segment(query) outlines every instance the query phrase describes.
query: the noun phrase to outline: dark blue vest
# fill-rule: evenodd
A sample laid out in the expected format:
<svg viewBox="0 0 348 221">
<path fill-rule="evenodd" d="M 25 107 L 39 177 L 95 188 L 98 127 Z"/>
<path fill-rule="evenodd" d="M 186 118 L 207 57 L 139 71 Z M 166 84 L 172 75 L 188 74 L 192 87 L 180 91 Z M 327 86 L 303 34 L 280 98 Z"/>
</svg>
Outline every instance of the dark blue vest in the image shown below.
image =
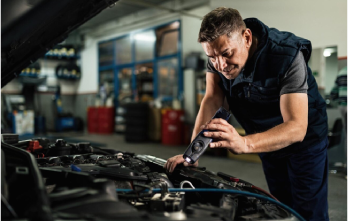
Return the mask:
<svg viewBox="0 0 348 221">
<path fill-rule="evenodd" d="M 230 109 L 247 134 L 251 134 L 265 131 L 284 122 L 280 110 L 280 79 L 288 70 L 297 54 L 302 51 L 307 64 L 308 78 L 308 124 L 307 133 L 304 140 L 272 153 L 273 154 L 281 155 L 290 153 L 320 142 L 326 137 L 328 132 L 326 108 L 326 103 L 319 93 L 316 82 L 308 65 L 308 61 L 312 50 L 310 41 L 296 36 L 288 32 L 282 32 L 274 28 L 270 28 L 255 18 L 244 19 L 247 26 L 258 39 L 259 43 L 256 51 L 246 64 L 244 69 L 235 80 L 227 80 L 220 72 L 219 74 L 222 80 L 220 86 L 226 96 Z"/>
</svg>

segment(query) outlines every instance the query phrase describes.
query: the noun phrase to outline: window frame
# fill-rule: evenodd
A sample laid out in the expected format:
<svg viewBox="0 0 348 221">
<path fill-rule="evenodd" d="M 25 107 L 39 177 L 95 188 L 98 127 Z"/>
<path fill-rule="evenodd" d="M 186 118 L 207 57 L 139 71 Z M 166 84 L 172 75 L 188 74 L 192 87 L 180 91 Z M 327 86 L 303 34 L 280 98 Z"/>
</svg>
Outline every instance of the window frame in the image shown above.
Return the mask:
<svg viewBox="0 0 348 221">
<path fill-rule="evenodd" d="M 153 63 L 153 82 L 154 88 L 153 95 L 154 99 L 158 98 L 159 93 L 158 68 L 158 62 L 164 60 L 172 58 L 176 58 L 178 62 L 177 63 L 176 71 L 177 75 L 177 84 L 178 86 L 177 99 L 181 97 L 183 92 L 183 81 L 182 58 L 182 51 L 181 32 L 182 24 L 181 20 L 175 20 L 159 25 L 148 28 L 138 30 L 113 38 L 105 40 L 98 42 L 98 82 L 100 78 L 100 71 L 112 69 L 114 71 L 114 84 L 115 106 L 118 106 L 119 87 L 118 89 L 119 82 L 118 75 L 118 71 L 123 68 L 132 68 L 132 91 L 136 90 L 137 86 L 136 81 L 135 69 L 137 65 L 147 63 Z M 155 43 L 153 47 L 153 59 L 138 61 L 136 61 L 135 56 L 135 42 L 134 35 L 153 30 L 156 34 L 156 30 L 167 26 L 175 22 L 179 22 L 179 27 L 165 32 L 179 31 L 178 32 L 177 52 L 175 53 L 162 56 L 157 56 L 157 44 Z M 116 46 L 116 41 L 123 38 L 127 38 L 128 36 L 131 40 L 131 48 L 132 58 L 130 63 L 120 64 L 116 64 L 117 57 Z M 99 45 L 103 43 L 113 41 L 113 60 L 112 65 L 108 65 L 104 66 L 99 63 Z M 175 99 L 173 97 L 167 96 L 162 99 L 168 101 Z M 134 100 L 134 94 L 132 94 L 133 98 Z M 162 44 L 160 42 L 159 46 Z M 100 87 L 100 81 L 99 84 Z"/>
</svg>

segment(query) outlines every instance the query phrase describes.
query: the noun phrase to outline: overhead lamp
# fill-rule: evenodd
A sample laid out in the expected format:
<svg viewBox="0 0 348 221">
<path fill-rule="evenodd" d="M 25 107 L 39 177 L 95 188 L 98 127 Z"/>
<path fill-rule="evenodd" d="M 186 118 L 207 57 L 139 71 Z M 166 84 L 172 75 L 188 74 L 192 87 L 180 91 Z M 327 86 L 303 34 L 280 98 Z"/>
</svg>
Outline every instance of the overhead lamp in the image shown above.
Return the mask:
<svg viewBox="0 0 348 221">
<path fill-rule="evenodd" d="M 156 39 L 156 37 L 152 35 L 144 34 L 136 34 L 134 37 L 134 39 L 141 41 L 154 42 Z"/>
<path fill-rule="evenodd" d="M 324 50 L 323 55 L 324 57 L 328 57 L 331 56 L 331 52 L 328 50 Z"/>
<path fill-rule="evenodd" d="M 326 57 L 330 57 L 332 54 L 333 53 L 337 52 L 337 48 L 331 47 L 329 48 L 325 48 L 323 52 L 323 56 Z"/>
</svg>

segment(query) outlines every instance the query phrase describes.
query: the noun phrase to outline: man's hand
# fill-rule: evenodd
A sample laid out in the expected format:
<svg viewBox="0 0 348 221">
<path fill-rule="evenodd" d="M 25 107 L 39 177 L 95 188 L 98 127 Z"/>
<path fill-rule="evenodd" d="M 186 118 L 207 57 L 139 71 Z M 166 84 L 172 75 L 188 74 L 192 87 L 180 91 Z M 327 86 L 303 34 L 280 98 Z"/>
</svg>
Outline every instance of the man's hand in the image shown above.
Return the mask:
<svg viewBox="0 0 348 221">
<path fill-rule="evenodd" d="M 185 161 L 182 154 L 181 155 L 177 155 L 168 159 L 164 166 L 165 169 L 170 173 L 172 173 L 177 165 L 183 163 L 184 166 L 192 166 L 196 167 L 198 166 L 198 162 L 197 160 L 194 164 L 190 164 Z"/>
<path fill-rule="evenodd" d="M 246 141 L 244 137 L 240 136 L 233 126 L 229 124 L 226 120 L 219 118 L 215 119 L 213 119 L 208 122 L 204 125 L 201 126 L 201 129 L 208 130 L 210 131 L 204 132 L 204 136 L 209 137 L 214 139 L 215 140 L 209 144 L 210 148 L 226 148 L 231 152 L 235 154 L 240 154 L 247 153 L 248 151 L 248 147 L 246 143 Z"/>
</svg>

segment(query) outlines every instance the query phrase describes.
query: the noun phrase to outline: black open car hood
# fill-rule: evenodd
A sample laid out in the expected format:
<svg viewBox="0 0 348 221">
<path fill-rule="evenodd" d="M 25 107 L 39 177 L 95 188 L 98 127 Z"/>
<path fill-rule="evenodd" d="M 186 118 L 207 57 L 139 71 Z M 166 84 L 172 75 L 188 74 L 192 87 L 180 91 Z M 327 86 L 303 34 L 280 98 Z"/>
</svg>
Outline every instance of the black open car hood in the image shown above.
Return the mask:
<svg viewBox="0 0 348 221">
<path fill-rule="evenodd" d="M 23 69 L 36 60 L 41 57 L 58 43 L 66 39 L 69 33 L 99 13 L 106 8 L 111 6 L 119 0 L 2 0 L 1 5 L 1 87 L 3 87 L 14 78 L 18 76 Z"/>
</svg>

